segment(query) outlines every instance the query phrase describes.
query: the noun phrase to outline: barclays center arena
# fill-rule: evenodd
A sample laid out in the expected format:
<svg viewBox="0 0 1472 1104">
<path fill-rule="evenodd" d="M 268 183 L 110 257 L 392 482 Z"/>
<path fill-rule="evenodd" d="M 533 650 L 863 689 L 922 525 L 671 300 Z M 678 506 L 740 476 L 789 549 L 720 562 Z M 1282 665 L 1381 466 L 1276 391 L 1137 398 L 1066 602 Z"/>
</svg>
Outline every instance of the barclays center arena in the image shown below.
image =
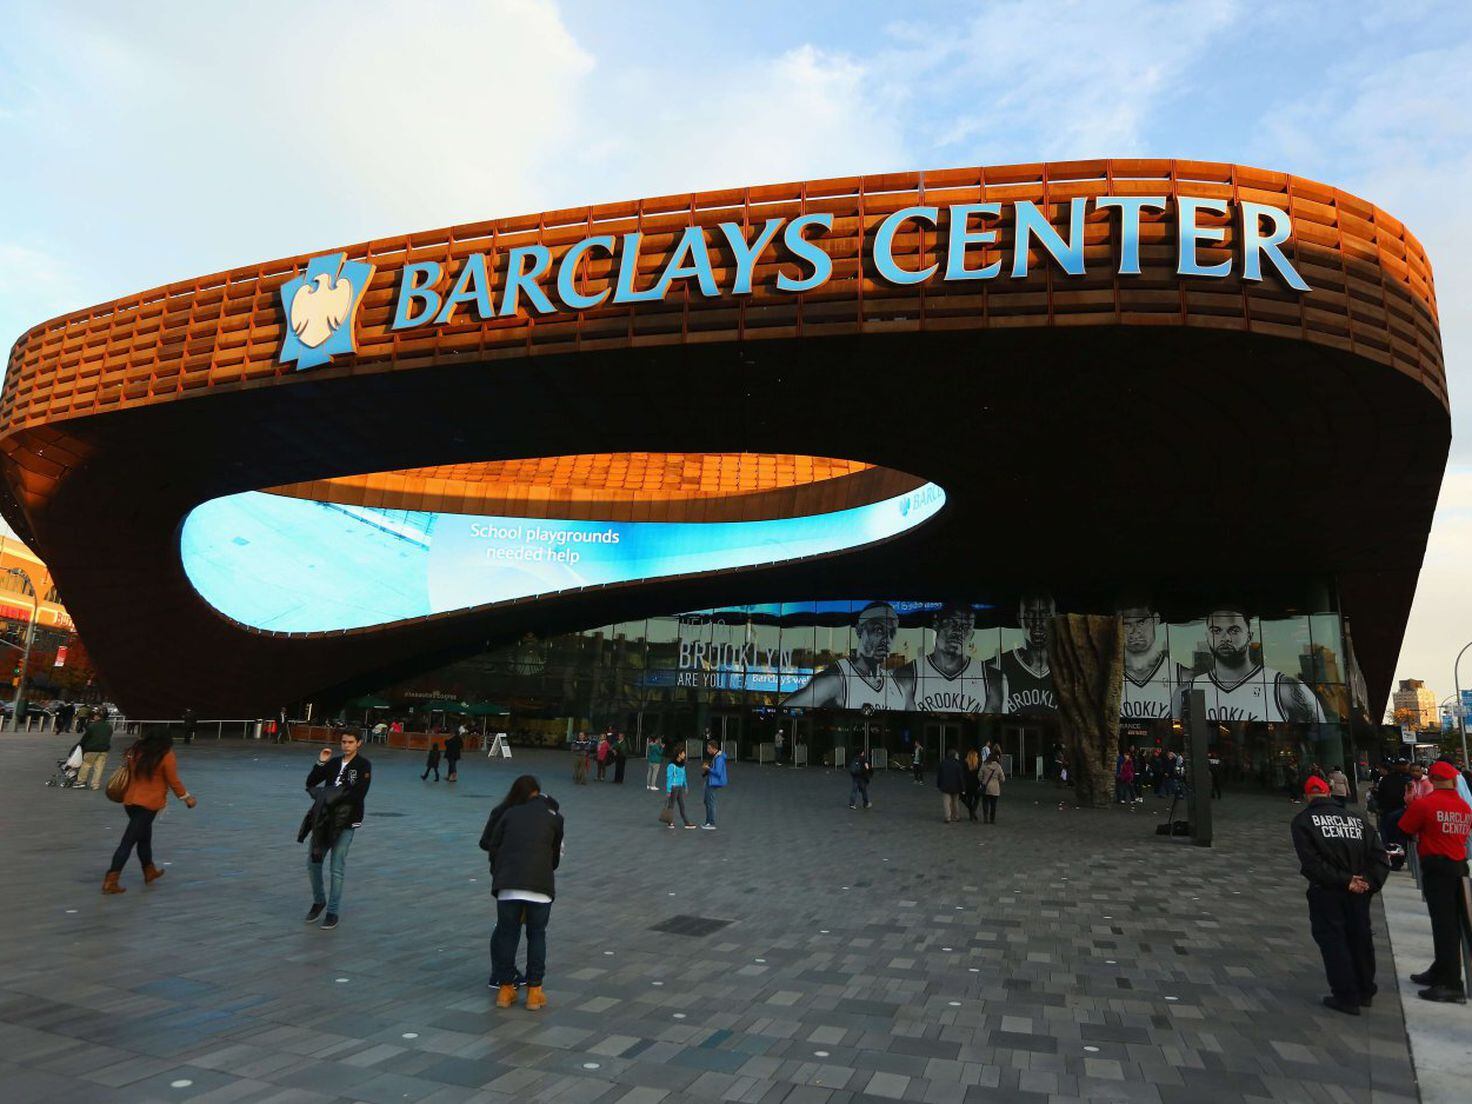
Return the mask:
<svg viewBox="0 0 1472 1104">
<path fill-rule="evenodd" d="M 1375 742 L 1450 444 L 1450 422 L 1432 273 L 1419 241 L 1393 216 L 1335 187 L 1268 170 L 1193 160 L 1104 159 L 849 177 L 648 198 L 409 233 L 191 278 L 38 324 L 13 347 L 0 408 L 4 517 L 46 560 L 109 691 L 134 716 L 235 716 L 476 707 L 518 738 L 556 744 L 577 728 L 616 726 L 637 739 L 716 732 L 742 758 L 822 763 L 861 743 L 890 755 L 998 740 L 1024 775 L 1100 711 L 1120 744 L 1178 745 L 1183 694 L 1203 690 L 1213 743 L 1229 778 L 1268 780 L 1288 762 L 1349 763 Z"/>
</svg>

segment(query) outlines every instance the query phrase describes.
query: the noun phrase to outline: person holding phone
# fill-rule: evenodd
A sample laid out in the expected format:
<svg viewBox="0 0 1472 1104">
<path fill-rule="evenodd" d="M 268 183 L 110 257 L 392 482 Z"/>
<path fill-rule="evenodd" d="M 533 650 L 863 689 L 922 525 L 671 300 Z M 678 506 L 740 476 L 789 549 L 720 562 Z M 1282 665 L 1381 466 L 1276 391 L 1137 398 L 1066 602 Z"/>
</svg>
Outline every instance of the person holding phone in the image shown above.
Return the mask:
<svg viewBox="0 0 1472 1104">
<path fill-rule="evenodd" d="M 371 784 L 371 763 L 359 754 L 360 738 L 355 731 L 344 731 L 340 737 L 341 755 L 334 757 L 331 747 L 322 747 L 306 781 L 306 788 L 316 801 L 302 824 L 299 841 L 310 836 L 312 841 L 307 866 L 314 901 L 305 918 L 305 923 L 313 923 L 325 912 L 320 929 L 331 930 L 337 927 L 348 852 L 357 828 L 361 827 L 364 816 L 364 800 Z M 330 852 L 330 890 L 324 886 L 323 865 Z"/>
</svg>

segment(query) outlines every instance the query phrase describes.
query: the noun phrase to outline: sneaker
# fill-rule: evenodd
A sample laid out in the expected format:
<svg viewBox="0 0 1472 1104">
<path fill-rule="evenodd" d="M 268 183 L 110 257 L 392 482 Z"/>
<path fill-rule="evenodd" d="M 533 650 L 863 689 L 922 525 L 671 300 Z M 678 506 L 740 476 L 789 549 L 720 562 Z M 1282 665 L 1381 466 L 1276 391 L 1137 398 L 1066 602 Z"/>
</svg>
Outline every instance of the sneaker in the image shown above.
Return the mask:
<svg viewBox="0 0 1472 1104">
<path fill-rule="evenodd" d="M 684 826 L 685 829 L 690 830 L 696 829 L 698 826 L 692 823 L 686 823 Z"/>
<path fill-rule="evenodd" d="M 676 826 L 671 822 L 667 826 L 670 830 L 674 830 Z"/>
<path fill-rule="evenodd" d="M 1358 1001 L 1352 1002 L 1342 1001 L 1334 995 L 1322 997 L 1322 1004 L 1329 1009 L 1345 1014 L 1355 1016 L 1360 1015 L 1360 1007 Z"/>
<path fill-rule="evenodd" d="M 338 915 L 331 913 L 327 913 L 324 918 L 319 930 L 334 930 L 338 925 Z"/>
<path fill-rule="evenodd" d="M 305 917 L 305 923 L 311 924 L 316 921 L 325 909 L 325 904 L 318 904 L 314 903 L 309 910 Z"/>
<path fill-rule="evenodd" d="M 701 826 L 703 830 L 717 830 L 717 826 L 713 824 L 706 824 Z"/>
<path fill-rule="evenodd" d="M 849 810 L 856 810 L 858 807 L 854 804 L 849 804 L 848 807 Z"/>
</svg>

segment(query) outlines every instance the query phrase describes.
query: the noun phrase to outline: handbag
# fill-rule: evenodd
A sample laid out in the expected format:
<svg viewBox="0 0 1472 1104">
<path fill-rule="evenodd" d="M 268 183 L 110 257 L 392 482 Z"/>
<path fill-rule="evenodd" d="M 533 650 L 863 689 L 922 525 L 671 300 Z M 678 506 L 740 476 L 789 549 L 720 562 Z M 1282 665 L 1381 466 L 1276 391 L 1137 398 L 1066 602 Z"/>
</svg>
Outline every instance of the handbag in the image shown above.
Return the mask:
<svg viewBox="0 0 1472 1104">
<path fill-rule="evenodd" d="M 105 793 L 108 799 L 117 803 L 123 802 L 131 781 L 131 761 L 126 759 L 113 773 L 106 784 Z"/>
<path fill-rule="evenodd" d="M 673 810 L 667 805 L 661 809 L 659 816 L 659 820 L 662 824 L 669 825 L 673 823 Z"/>
</svg>

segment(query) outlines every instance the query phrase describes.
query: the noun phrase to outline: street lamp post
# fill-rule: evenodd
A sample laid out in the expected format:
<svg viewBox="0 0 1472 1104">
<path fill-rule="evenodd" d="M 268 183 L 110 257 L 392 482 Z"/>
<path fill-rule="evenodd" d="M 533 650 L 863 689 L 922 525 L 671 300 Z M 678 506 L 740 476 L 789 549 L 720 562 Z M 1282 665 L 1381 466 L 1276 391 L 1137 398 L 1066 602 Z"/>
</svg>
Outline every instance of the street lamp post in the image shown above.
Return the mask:
<svg viewBox="0 0 1472 1104">
<path fill-rule="evenodd" d="M 39 613 L 39 601 L 29 580 L 19 568 L 11 567 L 2 570 L 19 578 L 30 593 L 26 595 L 31 603 L 31 615 L 27 623 L 25 638 L 19 670 L 20 674 L 16 686 L 11 713 L 12 729 L 18 731 L 21 705 L 24 693 L 29 657 L 33 641 L 35 623 Z"/>
<path fill-rule="evenodd" d="M 1472 759 L 1468 758 L 1467 730 L 1465 712 L 1462 703 L 1459 676 L 1459 662 L 1468 649 L 1472 647 L 1471 641 L 1461 649 L 1454 663 L 1454 684 L 1456 699 L 1456 713 L 1463 751 L 1463 767 L 1472 767 Z"/>
</svg>

